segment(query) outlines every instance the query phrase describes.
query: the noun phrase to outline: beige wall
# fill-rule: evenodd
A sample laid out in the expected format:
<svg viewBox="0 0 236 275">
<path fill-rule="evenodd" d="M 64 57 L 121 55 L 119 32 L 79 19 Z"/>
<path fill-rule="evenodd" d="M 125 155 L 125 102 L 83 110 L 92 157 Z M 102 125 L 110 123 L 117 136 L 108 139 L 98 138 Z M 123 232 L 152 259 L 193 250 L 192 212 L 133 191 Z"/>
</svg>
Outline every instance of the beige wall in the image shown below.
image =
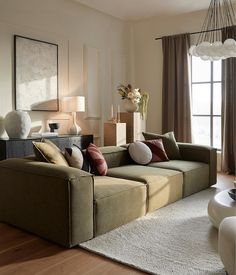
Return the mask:
<svg viewBox="0 0 236 275">
<path fill-rule="evenodd" d="M 97 48 L 99 59 L 98 73 L 99 79 L 98 89 L 101 101 L 94 103 L 100 105 L 101 111 L 99 117 L 91 117 L 87 114 L 78 114 L 77 117 L 84 131 L 96 135 L 98 143 L 102 144 L 103 136 L 103 122 L 107 120 L 109 116 L 111 102 L 115 105 L 122 104 L 120 99 L 116 92 L 117 85 L 122 82 L 128 82 L 150 93 L 147 126 L 147 131 L 161 132 L 162 94 L 162 55 L 161 40 L 155 42 L 154 37 L 200 30 L 205 12 L 191 13 L 168 17 L 156 17 L 132 23 L 122 21 L 69 0 L 0 0 L 0 116 L 4 116 L 8 112 L 13 109 L 12 66 L 13 34 L 18 34 L 59 44 L 59 97 L 66 95 L 80 95 L 85 93 L 84 86 L 84 66 L 83 66 L 85 47 Z M 38 126 L 50 119 L 70 119 L 70 116 L 61 113 L 31 112 L 30 115 L 33 121 L 33 126 Z"/>
<path fill-rule="evenodd" d="M 12 57 L 13 45 L 13 34 L 17 34 L 50 42 L 58 43 L 59 47 L 59 96 L 72 95 L 80 95 L 84 94 L 84 68 L 83 63 L 85 47 L 96 48 L 98 55 L 98 89 L 100 100 L 94 104 L 100 105 L 101 113 L 95 117 L 91 117 L 87 114 L 77 116 L 84 132 L 93 133 L 97 138 L 97 144 L 103 140 L 103 123 L 108 117 L 111 102 L 118 103 L 120 99 L 116 94 L 116 86 L 130 77 L 129 56 L 129 47 L 130 43 L 129 28 L 129 24 L 69 0 L 0 0 L 0 116 L 4 116 L 14 108 L 13 99 L 13 81 L 12 77 L 13 73 L 12 67 L 13 61 Z M 71 117 L 66 114 L 41 112 L 31 112 L 30 115 L 33 122 L 33 126 L 38 126 L 50 119 L 68 119 Z"/>
<path fill-rule="evenodd" d="M 197 12 L 168 17 L 156 17 L 140 21 L 133 24 L 134 54 L 134 77 L 135 85 L 149 92 L 150 94 L 150 100 L 148 112 L 147 129 L 148 131 L 157 132 L 161 132 L 162 124 L 161 126 L 162 116 L 162 53 L 161 40 L 155 41 L 154 38 L 163 36 L 187 32 L 200 31 L 205 14 L 205 12 Z"/>
</svg>

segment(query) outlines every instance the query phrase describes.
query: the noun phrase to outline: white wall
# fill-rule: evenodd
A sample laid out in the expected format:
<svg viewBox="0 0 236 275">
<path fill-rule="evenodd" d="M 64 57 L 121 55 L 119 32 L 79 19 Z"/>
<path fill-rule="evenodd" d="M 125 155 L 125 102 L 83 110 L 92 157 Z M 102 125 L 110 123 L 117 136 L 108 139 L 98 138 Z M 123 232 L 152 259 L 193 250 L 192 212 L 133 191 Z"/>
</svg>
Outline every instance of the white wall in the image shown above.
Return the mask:
<svg viewBox="0 0 236 275">
<path fill-rule="evenodd" d="M 83 63 L 85 55 L 84 49 L 87 47 L 92 48 L 96 48 L 98 53 L 98 87 L 100 101 L 96 102 L 101 108 L 100 116 L 88 118 L 86 114 L 77 116 L 84 133 L 93 133 L 97 138 L 97 143 L 101 143 L 103 139 L 103 123 L 109 116 L 110 105 L 112 102 L 116 104 L 121 101 L 116 94 L 116 86 L 130 78 L 129 51 L 130 39 L 129 32 L 130 28 L 129 24 L 69 0 L 0 0 L 0 116 L 4 116 L 14 108 L 13 91 L 13 34 L 17 34 L 59 44 L 59 96 L 72 95 L 80 95 L 84 94 L 84 68 Z M 70 119 L 68 115 L 60 113 L 34 112 L 29 112 L 34 126 L 38 126 L 50 119 Z"/>
<path fill-rule="evenodd" d="M 133 24 L 134 54 L 134 76 L 135 86 L 147 91 L 150 93 L 150 99 L 148 112 L 147 129 L 149 131 L 161 133 L 162 127 L 162 61 L 162 49 L 161 40 L 155 41 L 153 38 L 182 33 L 200 31 L 203 20 L 206 12 L 202 12 L 199 12 L 183 14 L 176 16 L 166 17 L 156 17 L 140 21 Z"/>
</svg>

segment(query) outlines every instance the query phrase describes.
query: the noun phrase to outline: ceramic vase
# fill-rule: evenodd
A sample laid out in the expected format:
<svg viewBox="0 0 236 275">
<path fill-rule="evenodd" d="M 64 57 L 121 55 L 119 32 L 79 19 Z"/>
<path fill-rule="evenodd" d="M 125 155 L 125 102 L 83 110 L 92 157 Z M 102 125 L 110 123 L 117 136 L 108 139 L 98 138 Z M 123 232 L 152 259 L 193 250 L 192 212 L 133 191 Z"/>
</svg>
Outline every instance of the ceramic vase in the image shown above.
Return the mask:
<svg viewBox="0 0 236 275">
<path fill-rule="evenodd" d="M 12 111 L 7 114 L 5 118 L 4 123 L 5 129 L 10 139 L 11 138 L 18 138 L 22 139 L 27 138 L 31 128 L 31 120 L 29 114 L 26 112 L 18 110 L 19 111 Z"/>
<path fill-rule="evenodd" d="M 124 105 L 123 105 L 125 110 L 128 112 L 132 113 L 138 111 L 138 104 L 134 103 L 129 99 L 124 99 Z"/>
<path fill-rule="evenodd" d="M 4 118 L 0 116 L 0 139 L 2 137 L 5 131 L 4 124 Z"/>
</svg>

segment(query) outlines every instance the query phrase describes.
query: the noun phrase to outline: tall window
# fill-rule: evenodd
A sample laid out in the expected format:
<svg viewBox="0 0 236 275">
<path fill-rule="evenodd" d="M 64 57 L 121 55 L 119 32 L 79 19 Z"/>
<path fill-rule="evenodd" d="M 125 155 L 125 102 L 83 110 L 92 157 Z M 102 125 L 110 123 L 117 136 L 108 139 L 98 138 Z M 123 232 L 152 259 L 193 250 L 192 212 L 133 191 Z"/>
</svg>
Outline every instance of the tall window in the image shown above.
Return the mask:
<svg viewBox="0 0 236 275">
<path fill-rule="evenodd" d="M 221 74 L 221 61 L 216 61 L 212 62 L 208 61 L 203 61 L 198 57 L 192 57 L 192 120 L 193 142 L 197 144 L 209 145 L 215 147 L 220 150 L 221 148 L 221 104 L 222 96 L 221 87 L 222 83 Z"/>
</svg>

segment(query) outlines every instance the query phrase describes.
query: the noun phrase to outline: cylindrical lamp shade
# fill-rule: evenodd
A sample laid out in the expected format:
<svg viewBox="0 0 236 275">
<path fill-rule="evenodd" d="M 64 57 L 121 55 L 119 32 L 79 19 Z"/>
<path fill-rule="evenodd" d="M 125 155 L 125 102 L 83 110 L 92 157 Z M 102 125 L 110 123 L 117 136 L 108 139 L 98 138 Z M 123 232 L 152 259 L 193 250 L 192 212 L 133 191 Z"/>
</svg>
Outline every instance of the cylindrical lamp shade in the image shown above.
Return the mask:
<svg viewBox="0 0 236 275">
<path fill-rule="evenodd" d="M 62 99 L 62 103 L 61 108 L 63 112 L 84 112 L 85 110 L 85 97 L 83 96 L 73 96 L 69 97 L 65 97 Z"/>
</svg>

